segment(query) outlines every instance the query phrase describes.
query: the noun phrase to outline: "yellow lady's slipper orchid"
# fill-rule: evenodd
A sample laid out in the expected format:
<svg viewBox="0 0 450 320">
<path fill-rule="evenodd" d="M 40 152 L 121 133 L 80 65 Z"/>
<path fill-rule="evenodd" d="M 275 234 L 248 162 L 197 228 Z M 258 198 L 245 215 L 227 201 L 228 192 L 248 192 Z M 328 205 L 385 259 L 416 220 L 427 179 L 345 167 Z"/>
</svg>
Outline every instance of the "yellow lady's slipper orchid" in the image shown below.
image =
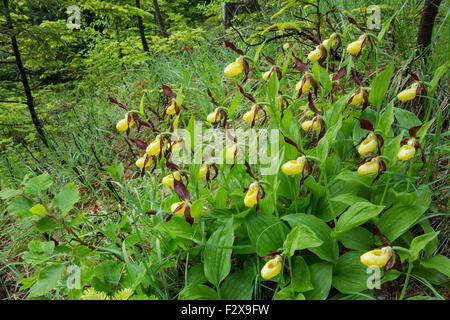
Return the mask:
<svg viewBox="0 0 450 320">
<path fill-rule="evenodd" d="M 364 97 L 363 90 L 364 89 L 360 88 L 359 93 L 356 94 L 356 93 L 352 96 L 351 105 L 356 105 L 364 101 Z"/>
<path fill-rule="evenodd" d="M 146 153 L 151 156 L 159 154 L 161 150 L 160 145 L 160 138 L 158 137 L 157 139 L 148 145 L 146 149 Z"/>
<path fill-rule="evenodd" d="M 125 131 L 133 125 L 134 121 L 133 117 L 132 116 L 129 125 L 128 122 L 128 115 L 126 115 L 125 118 L 119 121 L 118 122 L 116 125 L 116 129 L 119 131 Z"/>
<path fill-rule="evenodd" d="M 166 110 L 166 114 L 171 115 L 175 114 L 176 113 L 175 104 L 173 100 L 172 99 L 169 106 Z"/>
<path fill-rule="evenodd" d="M 243 71 L 244 67 L 243 62 L 244 57 L 242 56 L 240 56 L 232 63 L 227 66 L 224 71 L 225 75 L 229 77 L 233 77 L 239 74 Z"/>
<path fill-rule="evenodd" d="M 415 154 L 416 150 L 414 146 L 415 145 L 411 145 L 407 144 L 401 147 L 398 153 L 398 159 L 401 161 L 407 161 L 413 158 Z"/>
<path fill-rule="evenodd" d="M 142 156 L 144 157 L 140 157 L 136 162 L 137 163 L 135 163 L 138 168 L 143 168 L 144 166 L 146 156 Z M 146 164 L 145 163 L 145 167 L 146 167 L 150 166 L 152 162 L 152 158 L 150 156 Z"/>
<path fill-rule="evenodd" d="M 297 83 L 295 88 L 298 93 L 301 89 L 303 94 L 304 93 L 308 91 L 311 87 L 312 85 L 308 76 L 304 75 L 304 77 L 298 82 Z M 304 83 L 302 87 L 303 78 L 306 77 L 305 83 Z"/>
<path fill-rule="evenodd" d="M 281 169 L 284 174 L 289 175 L 294 175 L 298 174 L 302 172 L 306 162 L 306 156 L 302 156 L 300 157 L 299 157 L 295 160 L 291 160 L 282 165 Z"/>
<path fill-rule="evenodd" d="M 366 153 L 371 152 L 375 150 L 378 144 L 376 135 L 374 133 L 370 132 L 368 136 L 362 141 L 358 148 L 358 153 L 362 156 L 364 156 Z"/>
<path fill-rule="evenodd" d="M 226 150 L 226 154 L 225 156 L 227 160 L 232 159 L 234 159 L 236 150 L 237 149 L 237 145 L 233 145 L 235 146 L 227 147 Z"/>
<path fill-rule="evenodd" d="M 185 212 L 186 207 L 186 203 L 183 201 L 179 201 L 181 202 L 176 202 L 172 204 L 170 210 L 177 215 L 181 217 L 183 217 Z M 175 212 L 176 208 L 180 206 L 181 205 L 183 205 L 179 211 Z"/>
<path fill-rule="evenodd" d="M 162 179 L 162 184 L 169 187 L 173 187 L 174 185 L 174 179 L 178 180 L 178 182 L 181 178 L 180 175 L 181 174 L 177 171 L 172 174 L 170 174 L 166 176 Z"/>
<path fill-rule="evenodd" d="M 288 50 L 290 48 L 290 44 L 291 43 L 287 42 L 283 45 L 283 49 L 286 50 Z"/>
<path fill-rule="evenodd" d="M 318 129 L 320 125 L 318 120 L 315 118 L 312 119 L 314 120 L 307 120 L 303 122 L 302 122 L 301 126 L 304 131 L 309 131 L 309 130 L 312 125 L 312 131 L 314 131 Z"/>
<path fill-rule="evenodd" d="M 179 142 L 177 141 L 175 141 L 171 143 L 170 148 L 172 152 L 175 152 L 181 148 L 181 146 Z"/>
<path fill-rule="evenodd" d="M 361 165 L 358 169 L 358 173 L 361 175 L 369 176 L 374 174 L 378 172 L 379 168 L 379 164 L 378 157 L 374 157 L 372 160 Z"/>
<path fill-rule="evenodd" d="M 208 164 L 204 164 L 200 169 L 198 175 L 199 179 L 205 179 L 207 175 L 208 170 L 209 168 L 208 169 Z"/>
<path fill-rule="evenodd" d="M 256 111 L 256 116 L 255 113 L 255 109 L 258 107 L 255 105 L 253 105 L 250 111 L 247 111 L 243 116 L 243 120 L 246 122 L 253 122 L 253 120 L 257 118 L 260 110 Z"/>
<path fill-rule="evenodd" d="M 334 33 L 332 34 L 331 34 L 329 38 L 323 41 L 322 44 L 324 47 L 328 47 L 327 46 L 331 39 L 331 46 L 334 46 L 336 42 L 336 36 L 338 36 Z"/>
<path fill-rule="evenodd" d="M 355 41 L 350 43 L 347 47 L 347 52 L 352 55 L 356 55 L 362 51 L 366 46 L 366 42 L 364 40 L 366 39 L 366 35 L 364 34 L 360 36 L 358 40 Z"/>
<path fill-rule="evenodd" d="M 397 96 L 398 100 L 402 101 L 403 102 L 409 101 L 415 98 L 416 96 L 417 88 L 419 84 L 420 83 L 416 82 L 408 89 L 401 91 Z"/>
<path fill-rule="evenodd" d="M 319 60 L 322 56 L 322 51 L 319 45 L 318 47 L 317 45 L 316 49 L 310 52 L 307 57 L 308 60 L 313 61 Z"/>
<path fill-rule="evenodd" d="M 218 108 L 217 107 L 214 111 L 207 116 L 207 121 L 210 123 L 214 123 L 220 120 L 221 116 L 220 109 Z"/>
<path fill-rule="evenodd" d="M 264 81 L 267 81 L 272 73 L 273 73 L 274 69 L 274 68 L 273 66 L 270 70 L 264 73 L 263 73 L 262 77 Z"/>
<path fill-rule="evenodd" d="M 390 259 L 392 255 L 392 248 L 388 246 L 380 249 L 377 249 L 369 251 L 360 256 L 360 259 L 361 263 L 369 267 L 374 266 L 380 267 L 380 268 L 385 266 Z"/>
<path fill-rule="evenodd" d="M 278 275 L 280 272 L 282 268 L 282 259 L 280 255 L 277 255 L 275 258 L 268 261 L 261 270 L 261 276 L 264 280 L 268 280 Z"/>
<path fill-rule="evenodd" d="M 256 181 L 250 185 L 247 193 L 244 199 L 244 204 L 248 207 L 252 207 L 257 204 L 258 200 L 259 183 Z"/>
</svg>

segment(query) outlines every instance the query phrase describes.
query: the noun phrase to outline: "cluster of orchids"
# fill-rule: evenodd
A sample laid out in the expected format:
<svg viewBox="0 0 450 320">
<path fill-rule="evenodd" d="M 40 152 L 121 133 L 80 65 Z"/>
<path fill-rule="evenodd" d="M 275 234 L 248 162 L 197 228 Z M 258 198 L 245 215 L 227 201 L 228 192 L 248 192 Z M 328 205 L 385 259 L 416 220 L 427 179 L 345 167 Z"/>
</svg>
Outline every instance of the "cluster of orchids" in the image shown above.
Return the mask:
<svg viewBox="0 0 450 320">
<path fill-rule="evenodd" d="M 136 166 L 142 170 L 141 177 L 146 169 L 154 163 L 156 169 L 156 158 L 165 155 L 165 165 L 173 171 L 162 179 L 162 184 L 174 190 L 181 200 L 171 204 L 169 219 L 174 215 L 184 217 L 191 225 L 194 221 L 190 214 L 190 195 L 186 187 L 188 183 L 188 175 L 170 161 L 170 154 L 183 146 L 181 141 L 172 141 L 169 134 L 160 132 L 149 123 L 141 119 L 138 114 L 130 111 L 127 107 L 110 97 L 111 101 L 127 111 L 122 119 L 116 125 L 117 131 L 126 131 L 128 137 L 140 150 L 145 150 L 145 154 L 137 159 Z M 382 135 L 376 133 L 372 123 L 368 119 L 358 118 L 361 128 L 368 132 L 357 145 L 357 151 L 363 159 L 358 165 L 357 173 L 364 176 L 376 175 L 372 182 L 376 182 L 387 168 L 380 153 L 384 142 Z M 295 69 L 303 74 L 295 86 L 296 99 L 307 94 L 309 112 L 313 117 L 302 122 L 300 127 L 309 135 L 320 129 L 319 140 L 323 137 L 325 130 L 325 123 L 322 112 L 315 107 L 313 100 L 313 91 L 316 98 L 319 86 L 314 79 L 313 74 L 306 64 L 291 50 Z M 298 152 L 298 157 L 283 163 L 281 170 L 286 176 L 300 176 L 299 196 L 301 196 L 303 183 L 313 170 L 306 154 L 290 139 L 284 136 L 285 142 L 294 146 Z M 316 61 L 325 68 L 324 63 L 331 49 L 341 45 L 341 37 L 335 32 L 323 41 L 314 36 L 317 45 L 305 58 L 312 63 Z M 263 126 L 268 117 L 266 103 L 260 102 L 238 84 L 239 92 L 252 104 L 251 108 L 242 115 L 242 120 L 253 127 L 261 116 L 265 116 L 259 125 Z M 248 80 L 249 64 L 243 51 L 237 48 L 233 43 L 225 41 L 225 46 L 238 54 L 236 60 L 225 67 L 224 73 L 229 79 L 244 73 L 243 84 Z M 260 200 L 265 196 L 264 188 L 253 173 L 249 165 L 245 162 L 248 174 L 253 178 L 253 182 L 245 190 L 244 205 L 250 208 L 256 206 L 257 213 Z M 388 245 L 381 248 L 370 251 L 361 256 L 361 261 L 364 265 L 383 267 L 392 259 L 392 248 Z M 358 86 L 347 102 L 348 107 L 362 104 L 361 113 L 369 106 L 369 90 L 357 76 L 356 71 L 352 67 L 351 72 L 352 79 Z M 398 156 L 399 161 L 406 161 L 413 158 L 417 149 L 421 148 L 417 138 L 417 133 L 421 126 L 416 126 L 409 130 L 410 138 L 403 140 Z M 274 278 L 281 272 L 283 264 L 283 253 L 274 253 L 266 257 L 270 259 L 261 270 L 261 277 L 266 280 Z M 208 88 L 207 93 L 215 107 L 214 111 L 207 115 L 206 121 L 215 127 L 222 124 L 225 129 L 229 126 L 227 112 L 214 98 L 211 92 Z M 162 117 L 181 114 L 182 98 L 174 94 L 170 87 L 162 85 L 163 92 L 170 100 L 164 109 Z M 349 17 L 350 22 L 356 25 L 363 33 L 359 38 L 347 45 L 346 52 L 352 56 L 359 57 L 370 41 L 364 29 Z M 143 141 L 129 138 L 130 129 L 136 122 L 139 130 L 143 126 L 149 127 L 156 135 L 155 139 L 148 144 Z M 340 88 L 344 94 L 344 89 L 339 80 L 347 75 L 347 68 L 343 67 L 336 73 L 331 72 L 332 89 L 329 94 L 332 100 L 336 99 Z M 196 178 L 205 180 L 207 184 L 217 177 L 219 169 L 215 164 L 204 163 L 199 170 Z M 417 77 L 413 76 L 415 83 L 409 88 L 399 93 L 397 97 L 400 102 L 412 101 L 421 90 L 421 85 Z M 262 55 L 272 67 L 261 75 L 265 83 L 275 74 L 281 80 L 282 73 L 274 59 L 262 53 Z M 232 138 L 235 144 L 226 148 L 225 159 L 236 159 L 239 149 L 236 138 Z M 285 108 L 289 105 L 288 101 L 279 90 L 278 95 L 278 106 L 281 110 L 281 118 Z M 283 51 L 288 51 L 291 45 L 288 41 L 283 47 Z"/>
</svg>

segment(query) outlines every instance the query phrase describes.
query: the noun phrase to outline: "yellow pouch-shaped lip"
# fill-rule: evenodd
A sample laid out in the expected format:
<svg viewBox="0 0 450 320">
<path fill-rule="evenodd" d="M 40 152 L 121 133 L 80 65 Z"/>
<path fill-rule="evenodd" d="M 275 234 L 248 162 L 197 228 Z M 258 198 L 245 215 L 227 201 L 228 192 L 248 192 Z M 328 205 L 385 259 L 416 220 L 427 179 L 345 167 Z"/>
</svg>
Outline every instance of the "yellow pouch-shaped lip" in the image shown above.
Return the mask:
<svg viewBox="0 0 450 320">
<path fill-rule="evenodd" d="M 116 125 L 116 129 L 119 131 L 125 131 L 134 124 L 134 120 L 132 116 L 129 125 L 128 122 L 128 115 L 126 115 L 125 118 L 118 121 Z"/>
<path fill-rule="evenodd" d="M 361 35 L 358 40 L 355 41 L 350 43 L 347 47 L 347 51 L 349 54 L 356 55 L 366 47 L 364 40 L 365 39 L 365 35 Z M 363 45 L 364 42 L 364 47 Z"/>
<path fill-rule="evenodd" d="M 358 148 L 358 153 L 363 156 L 367 153 L 375 150 L 377 146 L 377 140 L 376 136 L 372 133 L 370 133 L 368 137 L 362 141 Z"/>
<path fill-rule="evenodd" d="M 162 184 L 169 187 L 173 187 L 174 185 L 174 178 L 179 181 L 180 179 L 180 173 L 177 171 L 172 174 L 170 174 L 166 176 L 162 179 Z"/>
<path fill-rule="evenodd" d="M 374 174 L 378 172 L 379 168 L 379 164 L 377 158 L 373 158 L 372 160 L 359 166 L 358 171 L 359 174 L 369 176 Z"/>
<path fill-rule="evenodd" d="M 312 120 L 307 120 L 303 122 L 302 122 L 301 126 L 304 131 L 309 131 L 310 127 L 313 126 L 312 131 L 314 131 L 318 129 L 319 127 L 319 121 L 317 120 L 314 121 L 314 119 Z"/>
<path fill-rule="evenodd" d="M 243 71 L 244 68 L 243 63 L 243 58 L 242 56 L 238 58 L 237 57 L 236 61 L 230 64 L 226 67 L 224 71 L 225 75 L 229 77 L 233 77 L 239 74 Z"/>
<path fill-rule="evenodd" d="M 273 259 L 269 260 L 263 267 L 261 270 L 261 277 L 266 280 L 268 280 L 276 276 L 280 273 L 282 266 L 282 261 L 281 256 L 278 256 Z"/>
<path fill-rule="evenodd" d="M 221 116 L 220 112 L 217 116 L 218 111 L 219 113 L 219 108 L 217 108 L 213 111 L 215 112 L 210 113 L 207 117 L 207 121 L 210 123 L 214 123 L 220 120 Z"/>
<path fill-rule="evenodd" d="M 369 267 L 374 266 L 380 267 L 380 268 L 385 266 L 391 257 L 392 255 L 392 251 L 391 247 L 384 247 L 384 248 L 372 250 L 367 252 L 360 256 L 360 259 L 361 263 Z"/>
<path fill-rule="evenodd" d="M 206 164 L 202 166 L 199 171 L 198 177 L 201 179 L 205 179 L 207 175 L 208 169 L 208 165 Z"/>
<path fill-rule="evenodd" d="M 398 159 L 402 161 L 407 161 L 413 158 L 415 154 L 416 150 L 415 147 L 407 144 L 408 145 L 403 145 L 400 149 L 398 153 Z"/>
<path fill-rule="evenodd" d="M 160 153 L 160 139 L 156 139 L 156 140 L 149 144 L 146 149 L 146 153 L 151 156 L 156 155 Z"/>
<path fill-rule="evenodd" d="M 252 122 L 255 117 L 257 118 L 259 113 L 259 109 L 256 113 L 256 117 L 255 114 L 255 110 L 256 106 L 254 105 L 251 109 L 251 110 L 246 112 L 243 116 L 243 120 L 246 122 Z"/>
<path fill-rule="evenodd" d="M 244 199 L 244 203 L 247 207 L 251 207 L 257 204 L 257 199 L 259 187 L 258 183 L 255 180 L 255 182 L 251 184 L 247 193 Z"/>
<path fill-rule="evenodd" d="M 186 209 L 186 205 L 184 201 L 179 201 L 181 202 L 176 202 L 171 205 L 171 208 L 170 208 L 173 213 L 181 217 L 185 216 L 184 215 L 185 209 Z M 182 208 L 179 211 L 175 212 L 176 209 L 183 204 Z"/>
<path fill-rule="evenodd" d="M 322 52 L 319 45 L 315 50 L 312 51 L 308 54 L 307 59 L 311 61 L 315 61 L 320 59 L 322 55 Z"/>
<path fill-rule="evenodd" d="M 298 174 L 302 172 L 306 161 L 306 157 L 305 156 L 301 156 L 295 160 L 292 160 L 285 163 L 281 168 L 283 173 L 287 175 L 294 175 Z"/>
<path fill-rule="evenodd" d="M 401 91 L 397 96 L 398 100 L 402 101 L 403 102 L 409 101 L 415 98 L 416 96 L 417 89 L 418 85 L 418 83 L 416 83 L 413 85 L 408 89 Z"/>
<path fill-rule="evenodd" d="M 137 163 L 135 163 L 138 168 L 143 168 L 144 166 L 145 160 L 146 156 L 142 156 L 144 157 L 140 157 L 136 162 Z M 145 166 L 146 167 L 150 166 L 152 162 L 152 158 L 149 157 L 147 164 Z"/>
</svg>

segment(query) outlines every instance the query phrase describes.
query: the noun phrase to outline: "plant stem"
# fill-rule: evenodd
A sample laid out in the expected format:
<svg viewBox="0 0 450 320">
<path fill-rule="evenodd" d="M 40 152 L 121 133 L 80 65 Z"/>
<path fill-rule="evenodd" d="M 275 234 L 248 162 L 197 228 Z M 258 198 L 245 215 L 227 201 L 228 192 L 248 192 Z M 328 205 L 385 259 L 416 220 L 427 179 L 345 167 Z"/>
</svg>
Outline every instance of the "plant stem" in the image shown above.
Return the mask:
<svg viewBox="0 0 450 320">
<path fill-rule="evenodd" d="M 412 263 L 409 259 L 408 261 L 409 263 L 406 278 L 404 284 L 399 300 L 403 300 L 404 296 L 405 295 L 408 284 L 412 269 Z"/>
<path fill-rule="evenodd" d="M 385 188 L 380 202 L 379 205 L 383 205 L 384 202 L 386 197 L 388 188 L 389 188 L 389 184 L 391 179 L 391 177 L 389 177 L 386 183 L 386 187 Z"/>
</svg>

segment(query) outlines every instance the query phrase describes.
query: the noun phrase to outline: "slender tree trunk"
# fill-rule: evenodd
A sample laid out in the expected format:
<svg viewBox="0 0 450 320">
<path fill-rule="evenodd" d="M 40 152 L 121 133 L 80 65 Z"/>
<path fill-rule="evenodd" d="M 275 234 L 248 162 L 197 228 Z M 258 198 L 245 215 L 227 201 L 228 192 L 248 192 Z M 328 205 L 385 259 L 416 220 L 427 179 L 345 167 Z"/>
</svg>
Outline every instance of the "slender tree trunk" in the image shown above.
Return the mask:
<svg viewBox="0 0 450 320">
<path fill-rule="evenodd" d="M 140 16 L 137 16 L 137 19 L 138 27 L 140 35 L 143 48 L 144 51 L 146 52 L 150 51 L 149 50 L 147 42 L 145 35 L 145 31 L 142 19 Z M 141 9 L 140 0 L 135 0 L 135 7 L 139 9 Z"/>
<path fill-rule="evenodd" d="M 155 16 L 158 22 L 161 32 L 164 37 L 168 37 L 169 35 L 166 30 L 161 14 L 157 0 L 153 0 L 153 3 L 155 12 Z"/>
<path fill-rule="evenodd" d="M 441 0 L 425 0 L 424 8 L 419 27 L 418 38 L 418 44 L 422 51 L 426 49 L 431 43 L 433 29 L 436 15 L 437 15 Z"/>
<path fill-rule="evenodd" d="M 14 29 L 12 21 L 8 7 L 8 0 L 3 0 L 3 3 L 5 11 L 5 15 L 7 27 L 10 32 L 11 43 L 17 66 L 19 70 L 20 74 L 27 100 L 27 105 L 34 125 L 37 131 L 39 136 L 44 144 L 49 148 L 48 142 L 46 138 L 43 130 L 42 125 L 37 115 L 34 105 L 33 97 L 31 91 L 28 81 L 25 69 L 22 62 L 21 57 L 20 51 L 18 46 L 16 37 L 14 33 Z"/>
</svg>

